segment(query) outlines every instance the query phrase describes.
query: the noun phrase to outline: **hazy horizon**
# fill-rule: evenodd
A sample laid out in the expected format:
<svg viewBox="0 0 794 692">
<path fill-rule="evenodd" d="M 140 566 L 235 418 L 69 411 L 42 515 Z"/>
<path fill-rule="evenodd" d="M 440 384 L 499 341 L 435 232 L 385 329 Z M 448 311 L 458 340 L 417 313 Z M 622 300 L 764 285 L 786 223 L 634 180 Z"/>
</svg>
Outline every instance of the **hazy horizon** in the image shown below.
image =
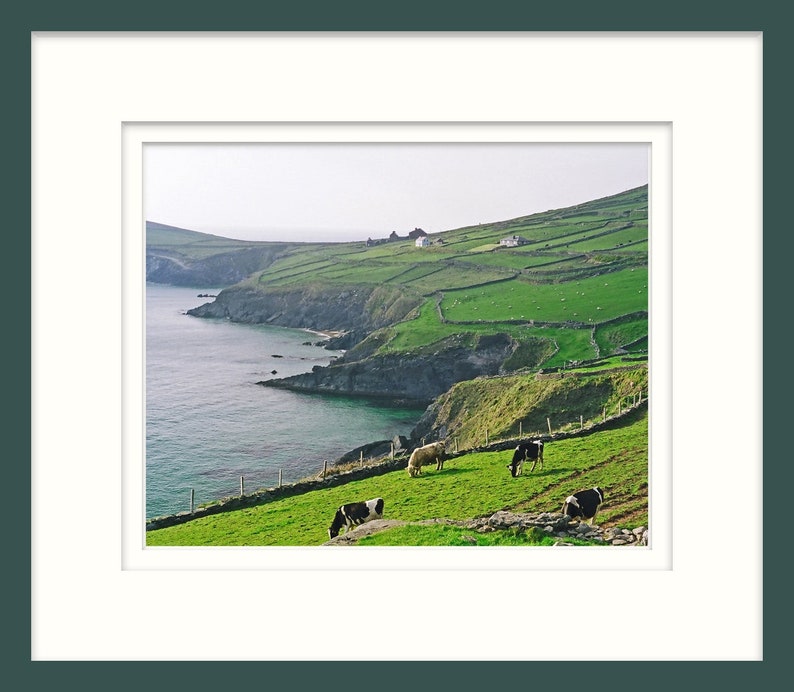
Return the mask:
<svg viewBox="0 0 794 692">
<path fill-rule="evenodd" d="M 489 223 L 575 205 L 623 192 L 649 183 L 649 147 L 648 143 L 460 143 L 430 144 L 396 143 L 246 144 L 224 143 L 192 144 L 144 144 L 144 213 L 146 221 L 241 240 L 312 242 L 343 242 L 387 237 L 393 230 L 403 237 L 418 226 L 430 234 L 482 223 Z"/>
</svg>

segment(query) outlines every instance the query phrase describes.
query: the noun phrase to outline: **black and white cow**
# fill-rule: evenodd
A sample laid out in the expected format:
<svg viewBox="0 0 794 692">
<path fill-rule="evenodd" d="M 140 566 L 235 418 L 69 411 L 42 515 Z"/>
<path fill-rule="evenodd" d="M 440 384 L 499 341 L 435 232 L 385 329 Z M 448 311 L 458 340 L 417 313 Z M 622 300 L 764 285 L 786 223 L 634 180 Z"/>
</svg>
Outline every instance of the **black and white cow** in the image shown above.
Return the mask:
<svg viewBox="0 0 794 692">
<path fill-rule="evenodd" d="M 511 462 L 507 467 L 514 478 L 522 474 L 523 465 L 526 460 L 532 460 L 532 464 L 530 472 L 534 471 L 535 466 L 539 461 L 541 470 L 543 467 L 543 451 L 544 443 L 540 440 L 534 440 L 521 443 L 515 448 Z"/>
<path fill-rule="evenodd" d="M 384 506 L 384 502 L 382 498 L 376 498 L 363 502 L 358 502 L 345 504 L 339 507 L 328 530 L 330 539 L 338 536 L 343 525 L 346 531 L 350 531 L 353 527 L 367 522 L 376 519 L 382 518 Z"/>
<path fill-rule="evenodd" d="M 574 518 L 580 518 L 590 524 L 592 524 L 600 506 L 604 500 L 604 494 L 601 488 L 595 487 L 590 489 L 579 491 L 566 498 L 562 508 L 562 513 Z"/>
</svg>

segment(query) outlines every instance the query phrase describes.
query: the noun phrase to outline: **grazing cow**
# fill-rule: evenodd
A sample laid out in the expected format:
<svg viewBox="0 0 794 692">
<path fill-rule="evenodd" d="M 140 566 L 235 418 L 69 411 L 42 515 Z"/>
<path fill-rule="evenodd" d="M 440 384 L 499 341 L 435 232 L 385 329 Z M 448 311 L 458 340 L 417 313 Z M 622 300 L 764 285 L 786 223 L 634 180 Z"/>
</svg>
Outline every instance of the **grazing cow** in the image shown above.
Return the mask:
<svg viewBox="0 0 794 692">
<path fill-rule="evenodd" d="M 562 513 L 574 518 L 578 517 L 590 524 L 592 524 L 600 505 L 604 500 L 604 494 L 601 488 L 595 486 L 594 488 L 580 491 L 566 498 L 562 509 Z"/>
<path fill-rule="evenodd" d="M 521 475 L 523 467 L 524 461 L 528 460 L 532 460 L 532 464 L 530 472 L 534 471 L 535 466 L 539 461 L 541 470 L 543 467 L 543 453 L 544 443 L 539 440 L 528 441 L 521 443 L 515 448 L 511 462 L 507 467 L 510 471 L 513 478 Z"/>
<path fill-rule="evenodd" d="M 384 506 L 384 502 L 382 498 L 376 498 L 363 502 L 358 502 L 345 504 L 339 507 L 328 530 L 330 539 L 338 536 L 341 529 L 344 525 L 346 532 L 350 531 L 353 527 L 367 522 L 376 519 L 382 518 Z"/>
<path fill-rule="evenodd" d="M 409 476 L 413 477 L 421 474 L 421 469 L 422 465 L 431 463 L 436 460 L 436 470 L 442 470 L 443 466 L 445 451 L 445 443 L 442 441 L 431 443 L 415 449 L 412 453 L 409 459 L 407 469 Z"/>
</svg>

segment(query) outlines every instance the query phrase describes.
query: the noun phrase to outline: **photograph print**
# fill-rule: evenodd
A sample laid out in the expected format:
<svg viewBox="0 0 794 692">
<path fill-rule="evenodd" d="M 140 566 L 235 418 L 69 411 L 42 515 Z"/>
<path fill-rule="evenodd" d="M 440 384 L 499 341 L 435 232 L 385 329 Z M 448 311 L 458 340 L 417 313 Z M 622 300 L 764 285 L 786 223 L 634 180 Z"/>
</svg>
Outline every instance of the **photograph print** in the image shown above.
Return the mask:
<svg viewBox="0 0 794 692">
<path fill-rule="evenodd" d="M 143 145 L 145 241 L 145 546 L 294 546 L 361 550 L 369 546 L 498 547 L 650 547 L 652 528 L 649 524 L 649 142 L 580 143 L 147 143 Z"/>
</svg>

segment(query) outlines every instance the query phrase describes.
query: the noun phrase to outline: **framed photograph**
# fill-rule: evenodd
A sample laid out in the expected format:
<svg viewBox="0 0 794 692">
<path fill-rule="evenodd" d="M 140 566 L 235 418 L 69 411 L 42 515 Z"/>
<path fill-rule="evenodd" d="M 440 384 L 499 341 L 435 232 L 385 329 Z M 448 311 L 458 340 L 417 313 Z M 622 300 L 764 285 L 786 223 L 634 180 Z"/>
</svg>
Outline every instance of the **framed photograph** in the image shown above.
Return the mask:
<svg viewBox="0 0 794 692">
<path fill-rule="evenodd" d="M 423 483 L 433 474 L 426 471 L 421 482 L 405 482 L 404 471 L 415 448 L 438 438 L 438 429 L 455 426 L 440 440 L 448 445 L 446 466 L 448 482 L 459 472 L 486 474 L 483 481 L 466 480 L 470 483 L 490 485 L 496 465 L 505 467 L 503 456 L 509 462 L 524 424 L 528 435 L 544 440 L 547 463 L 533 490 L 513 482 L 506 468 L 490 499 L 475 501 L 470 494 L 472 516 L 485 517 L 513 502 L 558 513 L 566 497 L 588 481 L 578 477 L 589 465 L 606 462 L 582 444 L 582 463 L 566 457 L 565 442 L 616 424 L 615 417 L 633 416 L 637 406 L 653 408 L 655 438 L 670 439 L 669 392 L 671 314 L 669 302 L 671 233 L 669 211 L 671 134 L 669 124 L 607 125 L 568 124 L 556 126 L 520 123 L 393 124 L 353 123 L 338 125 L 304 123 L 300 125 L 173 126 L 127 123 L 124 129 L 125 181 L 143 181 L 149 197 L 147 205 L 136 202 L 140 191 L 138 184 L 130 185 L 129 219 L 125 213 L 125 237 L 129 237 L 126 254 L 132 265 L 124 274 L 131 281 L 125 287 L 130 303 L 125 315 L 140 317 L 142 294 L 147 295 L 147 358 L 131 352 L 125 366 L 130 383 L 147 380 L 147 421 L 134 421 L 125 444 L 125 478 L 140 479 L 145 458 L 146 474 L 142 481 L 125 484 L 125 560 L 125 568 L 202 567 L 217 565 L 270 569 L 287 567 L 387 569 L 413 563 L 418 569 L 501 568 L 543 569 L 552 566 L 571 568 L 620 567 L 662 569 L 670 567 L 670 481 L 672 466 L 668 448 L 658 444 L 651 460 L 648 451 L 648 433 L 638 430 L 637 468 L 632 474 L 631 487 L 642 489 L 639 496 L 607 480 L 608 475 L 591 475 L 590 485 L 612 494 L 611 511 L 630 522 L 625 512 L 638 512 L 635 524 L 646 531 L 649 523 L 648 485 L 653 488 L 653 539 L 621 530 L 607 541 L 643 543 L 643 549 L 634 551 L 584 550 L 580 551 L 501 549 L 472 551 L 468 545 L 440 550 L 402 551 L 394 548 L 346 551 L 341 555 L 315 550 L 280 552 L 272 546 L 315 547 L 328 541 L 328 529 L 337 507 L 349 501 L 350 490 L 325 487 L 331 479 L 356 481 L 360 493 L 384 497 L 390 508 L 374 516 L 428 520 L 434 500 L 440 502 L 436 511 L 442 519 L 458 509 L 444 505 L 442 497 L 458 495 L 452 488 L 446 490 Z M 296 318 L 289 314 L 290 308 L 252 307 L 254 299 L 244 287 L 251 284 L 247 278 L 240 287 L 246 296 L 239 317 L 224 299 L 236 289 L 223 293 L 215 304 L 207 298 L 218 290 L 196 286 L 195 274 L 184 278 L 168 273 L 168 256 L 185 249 L 186 224 L 167 214 L 190 213 L 198 196 L 205 189 L 203 205 L 207 206 L 211 188 L 218 196 L 219 218 L 229 214 L 229 200 L 243 200 L 246 179 L 252 181 L 249 196 L 253 214 L 259 214 L 266 224 L 278 214 L 275 202 L 296 194 L 296 203 L 286 204 L 282 229 L 247 231 L 261 239 L 264 232 L 273 234 L 270 242 L 298 241 L 298 248 L 275 246 L 282 257 L 270 266 L 257 280 L 264 287 L 272 274 L 275 283 L 264 290 L 280 302 L 301 301 L 292 310 L 306 314 L 316 304 L 319 317 Z M 457 362 L 468 349 L 484 364 L 482 370 L 469 372 L 463 380 L 473 380 L 477 374 L 496 376 L 493 386 L 532 387 L 539 377 L 546 383 L 576 382 L 580 391 L 597 385 L 613 393 L 585 406 L 586 413 L 546 408 L 540 419 L 522 406 L 513 412 L 502 406 L 489 431 L 483 428 L 480 414 L 472 413 L 466 421 L 437 420 L 434 430 L 419 431 L 414 427 L 431 401 L 442 396 L 458 377 L 442 374 L 448 359 Z M 381 302 L 396 300 L 405 308 L 392 306 L 394 328 L 408 330 L 402 338 L 418 343 L 399 350 L 399 365 L 387 381 L 391 354 L 374 354 L 363 360 L 350 356 L 332 362 L 353 361 L 348 372 L 340 363 L 332 369 L 306 341 L 307 332 L 276 330 L 277 325 L 320 329 L 339 328 L 368 314 L 364 302 L 354 303 L 335 318 L 325 318 L 325 313 L 336 308 L 339 291 L 359 292 L 371 302 L 372 274 L 380 272 L 385 280 L 378 288 Z M 212 545 L 212 538 L 169 538 L 172 527 L 203 516 L 202 510 L 185 511 L 188 497 L 196 497 L 190 485 L 201 481 L 209 476 L 204 486 L 210 498 L 233 509 L 246 502 L 250 512 L 265 512 L 251 524 L 252 532 L 221 529 L 216 544 L 260 549 L 235 551 L 234 557 L 222 551 L 189 551 L 189 547 Z M 492 188 L 503 210 L 512 185 L 514 197 L 533 196 L 547 213 L 547 217 L 521 214 L 513 225 L 535 239 L 514 250 L 498 245 L 506 223 L 464 223 L 465 198 L 478 199 L 481 210 Z M 180 314 L 201 305 L 213 324 L 236 333 L 233 342 L 242 349 L 245 337 L 251 338 L 251 355 L 226 351 L 201 369 L 196 367 L 200 352 L 209 353 L 213 348 L 202 332 L 196 345 L 188 344 L 194 329 L 181 330 L 197 316 Z M 499 349 L 490 363 L 483 349 L 471 344 L 462 351 L 457 342 L 478 337 L 509 338 L 511 344 L 549 344 L 535 364 L 501 365 L 508 354 Z M 304 507 L 299 532 L 293 535 L 270 511 L 293 513 L 288 499 L 270 504 L 269 498 L 285 497 L 291 488 L 302 495 L 314 488 L 326 509 L 325 515 Z M 589 340 L 581 347 L 581 334 L 595 334 L 594 324 L 603 324 L 604 332 L 622 325 L 632 333 L 623 340 L 639 344 L 635 353 L 614 348 L 602 340 L 601 359 Z M 575 201 L 578 178 L 596 205 L 596 211 L 555 202 L 550 193 L 541 201 L 541 184 L 550 178 L 561 181 L 549 186 L 553 193 Z M 214 394 L 216 401 L 225 400 L 216 413 L 202 412 L 195 402 L 203 400 L 210 373 L 216 373 L 223 386 L 231 386 L 229 394 Z M 356 226 L 356 213 L 351 207 L 350 190 L 356 186 L 354 207 L 372 204 L 374 213 L 359 230 L 323 230 L 323 225 L 334 224 Z M 342 457 L 342 453 L 379 439 L 383 449 L 363 449 L 352 469 L 343 463 L 326 468 L 321 459 Z M 271 491 L 255 489 L 257 474 L 268 468 L 266 455 L 277 456 L 282 447 L 288 478 L 274 462 L 270 464 Z M 406 219 L 419 217 L 424 195 L 428 234 L 412 225 L 402 238 L 393 229 L 402 213 Z M 547 530 L 548 519 L 540 529 L 551 534 L 548 547 L 561 540 L 559 535 L 584 536 L 583 528 L 601 531 L 590 522 L 572 524 L 569 532 Z M 648 377 L 648 298 L 653 303 L 653 359 L 661 378 Z M 405 374 L 423 367 L 434 369 L 433 383 L 406 388 Z M 366 367 L 380 374 L 377 386 L 344 387 L 354 370 L 362 383 Z M 331 385 L 339 396 L 321 396 L 323 386 L 301 384 L 326 374 L 342 382 Z M 458 232 L 438 233 L 456 227 L 453 221 L 432 222 L 434 210 L 441 208 L 461 219 Z M 428 310 L 447 312 L 443 322 L 432 326 L 414 317 Z M 630 393 L 627 383 L 603 380 L 607 371 L 622 382 L 630 371 L 641 379 Z M 186 474 L 181 496 L 174 497 L 179 482 L 174 475 L 187 454 L 191 458 L 180 473 Z M 165 275 L 175 282 L 188 281 L 190 287 L 166 289 L 156 280 Z M 399 433 L 411 436 L 395 452 L 388 449 L 388 441 Z M 244 363 L 246 369 L 222 373 L 220 362 Z M 515 310 L 505 303 L 502 315 L 493 304 L 503 295 L 516 304 Z M 280 386 L 269 400 L 272 390 L 240 389 L 245 384 Z M 468 301 L 469 319 L 453 314 L 457 304 Z M 135 250 L 143 247 L 140 229 L 148 228 L 147 258 Z M 187 301 L 178 311 L 169 301 L 179 290 Z M 465 194 L 455 188 L 456 171 L 467 171 L 459 184 L 470 188 Z M 420 249 L 409 235 L 421 231 L 428 246 Z M 602 317 L 613 308 L 606 303 L 620 294 L 622 305 L 607 317 Z M 425 352 L 430 343 L 437 352 L 434 363 L 428 366 Z M 625 441 L 613 450 L 600 450 L 600 455 L 623 455 Z M 143 411 L 140 400 L 132 397 L 127 406 L 128 411 Z M 137 446 L 141 438 L 133 431 L 146 429 L 146 452 Z M 356 240 L 323 244 L 324 237 L 339 239 L 344 233 Z M 477 449 L 482 455 L 471 468 L 467 465 L 473 457 L 463 452 Z M 543 478 L 557 464 L 560 481 Z M 158 506 L 181 512 L 158 518 Z M 222 521 L 225 517 L 212 514 L 197 525 Z M 218 254 L 229 265 L 229 240 Z M 207 266 L 212 250 L 201 250 L 201 266 Z M 306 220 L 295 222 L 289 216 L 299 216 L 297 209 L 306 209 Z M 163 218 L 182 225 L 180 229 L 153 221 Z M 326 416 L 321 403 L 335 412 L 325 429 Z M 256 319 L 246 315 L 262 308 L 269 313 Z M 334 432 L 349 429 L 341 443 L 335 441 Z M 617 476 L 625 475 L 626 456 L 622 456 Z M 281 395 L 281 386 L 288 386 L 300 394 Z M 529 496 L 540 495 L 545 486 L 546 504 L 538 497 L 528 504 Z M 183 364 L 187 369 L 181 382 L 174 380 Z M 139 515 L 143 496 L 147 497 L 145 518 Z M 275 339 L 279 346 L 266 347 L 262 339 Z M 391 222 L 378 229 L 377 222 L 386 215 Z M 173 234 L 177 246 L 169 248 L 167 234 Z M 296 406 L 305 407 L 305 412 L 285 414 Z M 198 173 L 199 161 L 206 162 L 206 174 Z M 141 324 L 130 322 L 126 329 L 132 333 Z M 213 311 L 224 305 L 220 323 Z M 410 507 L 413 503 L 423 507 L 413 516 Z M 610 175 L 632 182 L 608 182 Z M 652 263 L 647 262 L 649 244 L 653 246 Z M 654 193 L 647 192 L 649 177 L 653 179 Z M 180 260 L 175 270 L 182 275 L 185 265 Z M 267 325 L 264 330 L 251 327 L 251 322 Z M 140 285 L 140 276 L 147 276 L 146 290 Z M 384 338 L 383 328 L 369 339 Z M 243 429 L 249 430 L 250 439 L 243 443 Z M 329 205 L 341 202 L 339 211 L 332 211 Z M 141 527 L 154 529 L 141 538 Z M 512 209 L 519 209 L 522 202 L 510 202 Z M 169 305 L 160 318 L 159 305 Z M 554 388 L 546 397 L 561 396 Z M 388 475 L 383 474 L 384 466 L 394 467 Z M 653 389 L 652 403 L 647 399 L 648 389 Z M 415 540 L 427 542 L 435 539 L 424 536 Z M 507 350 L 514 354 L 516 346 L 506 344 Z M 340 397 L 346 397 L 344 407 L 337 405 Z M 282 340 L 289 334 L 293 347 Z M 563 398 L 577 398 L 574 393 L 566 393 Z M 305 300 L 306 289 L 315 297 Z M 141 371 L 146 360 L 148 377 Z M 209 396 L 205 406 L 216 405 Z M 217 234 L 207 242 L 220 242 Z M 137 389 L 130 386 L 124 389 L 131 394 Z M 257 246 L 271 251 L 274 245 Z M 400 210 L 409 198 L 408 210 Z M 443 543 L 458 539 L 438 538 Z M 654 229 L 649 242 L 648 226 Z M 474 407 L 472 402 L 455 405 Z M 386 284 L 393 290 L 388 298 Z M 288 376 L 290 366 L 297 374 Z M 284 351 L 274 355 L 265 351 Z"/>
<path fill-rule="evenodd" d="M 402 594 L 379 602 L 380 616 L 391 624 L 380 642 L 360 642 L 355 659 L 405 658 L 400 646 L 424 607 L 407 584 L 424 583 L 445 630 L 460 633 L 417 655 L 425 660 L 761 660 L 761 552 L 750 536 L 760 532 L 761 470 L 760 376 L 747 379 L 741 397 L 751 468 L 731 451 L 728 436 L 703 436 L 702 429 L 720 430 L 725 422 L 704 402 L 727 397 L 723 351 L 693 346 L 706 333 L 722 333 L 740 304 L 744 320 L 760 323 L 761 219 L 761 37 L 758 33 L 698 34 L 536 34 L 500 34 L 47 34 L 33 36 L 34 239 L 38 296 L 34 309 L 38 338 L 60 348 L 40 355 L 49 395 L 38 401 L 37 416 L 54 433 L 39 441 L 34 461 L 33 659 L 71 659 L 290 660 L 300 638 L 302 659 L 326 659 L 328 641 L 341 619 L 362 617 L 380 593 Z M 648 147 L 649 191 L 652 415 L 649 440 L 652 546 L 643 548 L 479 551 L 476 547 L 447 548 L 155 547 L 146 545 L 144 314 L 147 147 L 214 144 L 314 144 L 641 144 Z M 548 632 L 602 598 L 638 598 L 644 604 L 599 621 L 599 636 L 571 655 L 551 641 L 526 649 L 525 620 Z M 727 493 L 740 470 L 747 520 L 730 533 L 709 533 L 707 552 L 691 527 L 707 498 Z M 86 301 L 97 325 L 80 325 L 92 338 L 62 341 L 74 314 L 45 312 L 42 298 L 50 284 L 68 285 Z M 171 624 L 194 612 L 197 624 L 211 613 L 236 611 L 239 597 L 246 601 L 226 642 L 208 641 L 192 630 L 175 639 Z M 84 513 L 63 511 L 62 497 L 91 497 L 92 514 L 104 518 L 87 533 Z M 312 632 L 290 617 L 296 600 L 310 594 L 318 605 Z M 80 476 L 57 464 L 64 442 L 82 450 Z M 481 607 L 483 593 L 518 593 L 510 608 Z M 750 343 L 742 363 L 760 371 L 760 344 Z M 106 261 L 97 263 L 75 248 L 74 237 L 83 238 Z M 730 601 L 732 626 L 715 631 L 711 625 Z M 60 108 L 66 90 L 81 97 L 80 113 Z M 263 618 L 283 623 L 277 637 L 255 626 Z M 739 258 L 750 280 L 739 287 L 731 280 Z M 694 299 L 707 281 L 712 287 L 708 309 Z M 491 642 L 472 638 L 484 626 L 501 634 Z M 555 598 L 536 598 L 536 586 L 553 583 Z M 444 54 L 444 81 L 428 69 Z M 686 629 L 677 624 L 683 611 L 697 614 Z M 355 585 L 356 599 L 340 598 L 345 585 Z M 625 636 L 626 631 L 644 631 L 642 642 Z M 79 564 L 68 574 L 56 569 L 62 564 Z M 112 613 L 98 603 L 109 600 L 117 605 Z M 730 169 L 722 164 L 730 140 Z M 718 578 L 730 568 L 733 581 Z"/>
</svg>

